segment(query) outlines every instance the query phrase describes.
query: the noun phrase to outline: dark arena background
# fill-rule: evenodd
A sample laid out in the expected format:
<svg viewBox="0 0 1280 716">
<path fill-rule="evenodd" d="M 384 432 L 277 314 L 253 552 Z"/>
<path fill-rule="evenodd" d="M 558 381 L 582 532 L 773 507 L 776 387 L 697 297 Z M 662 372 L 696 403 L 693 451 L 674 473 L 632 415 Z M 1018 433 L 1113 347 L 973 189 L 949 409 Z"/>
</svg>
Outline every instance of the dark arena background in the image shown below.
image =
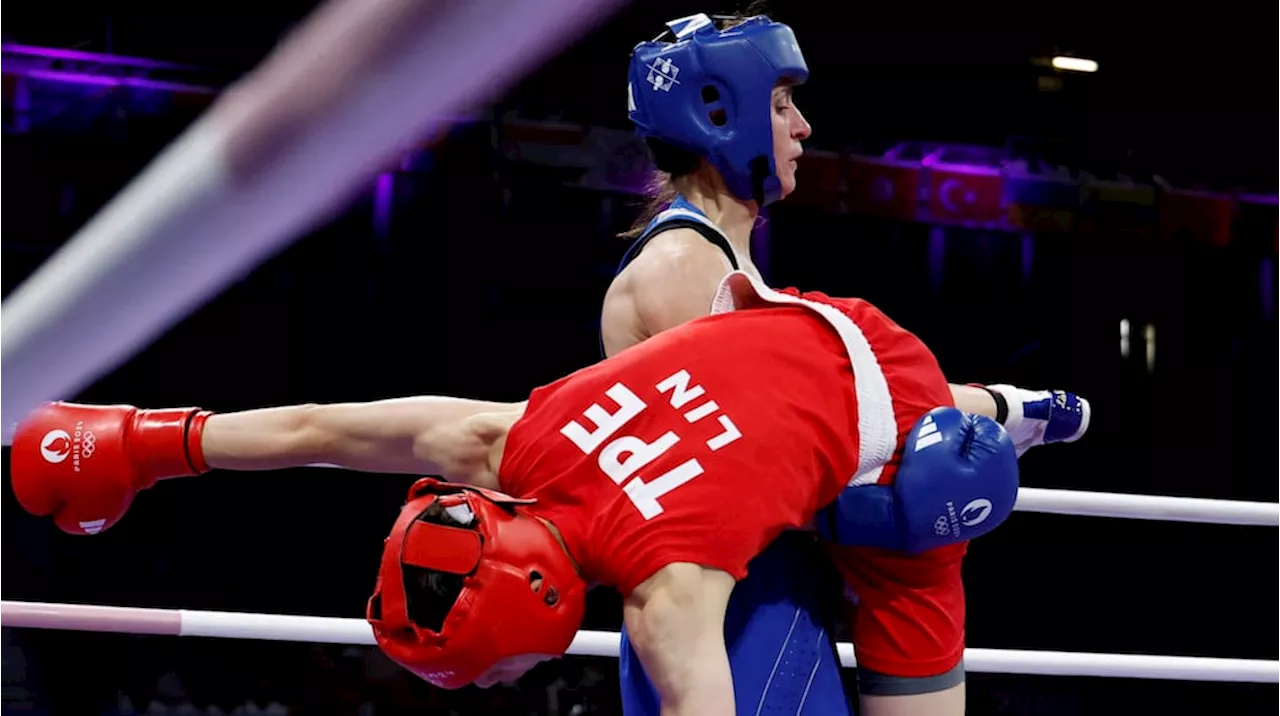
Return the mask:
<svg viewBox="0 0 1280 716">
<path fill-rule="evenodd" d="M 795 99 L 814 127 L 794 197 L 768 208 L 755 245 L 769 284 L 866 297 L 931 345 L 951 380 L 1074 390 L 1092 401 L 1093 423 L 1082 442 L 1033 450 L 1022 461 L 1023 486 L 1277 502 L 1277 39 L 1274 6 L 1099 2 L 1007 5 L 795 2 L 764 7 L 795 30 L 813 73 Z M 447 135 L 404 154 L 339 213 L 244 276 L 133 358 L 69 399 L 157 407 L 196 405 L 219 412 L 302 402 L 360 401 L 425 393 L 520 401 L 533 388 L 597 360 L 600 301 L 626 244 L 615 236 L 639 214 L 649 161 L 627 125 L 624 85 L 629 49 L 681 15 L 740 11 L 743 7 L 649 0 L 630 3 L 508 91 L 473 109 Z M 7 296 L 315 6 L 291 0 L 241 5 L 120 1 L 11 4 L 3 29 L 3 286 Z M 216 473 L 144 492 L 124 521 L 97 537 L 71 537 L 20 510 L 9 486 L 5 447 L 3 599 L 362 618 L 384 536 L 412 479 L 315 468 L 273 473 Z M 1277 659 L 1277 540 L 1275 528 L 1016 513 L 999 530 L 971 544 L 966 570 L 970 647 Z M 69 715 L 618 714 L 617 659 L 572 657 L 540 665 L 515 686 L 440 692 L 395 666 L 373 647 L 3 629 L 3 713 Z M 968 682 L 969 714 L 1276 714 L 1277 685 L 973 673 Z M 618 630 L 618 597 L 597 589 L 584 629 Z M 1096 73 L 1055 70 L 1057 55 L 1096 60 Z M 432 75 L 405 92 L 431 92 Z"/>
</svg>

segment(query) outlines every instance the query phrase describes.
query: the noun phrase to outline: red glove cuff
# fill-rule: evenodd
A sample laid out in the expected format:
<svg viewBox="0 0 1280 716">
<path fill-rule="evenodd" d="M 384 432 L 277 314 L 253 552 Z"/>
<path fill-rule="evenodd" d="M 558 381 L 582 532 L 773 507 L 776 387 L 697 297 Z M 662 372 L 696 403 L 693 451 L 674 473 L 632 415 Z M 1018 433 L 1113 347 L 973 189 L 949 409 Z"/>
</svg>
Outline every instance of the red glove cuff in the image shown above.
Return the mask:
<svg viewBox="0 0 1280 716">
<path fill-rule="evenodd" d="M 132 428 L 131 443 L 137 470 L 136 489 L 146 489 L 160 479 L 198 475 L 209 470 L 201 445 L 203 426 L 212 413 L 195 408 L 140 410 L 135 414 Z"/>
<path fill-rule="evenodd" d="M 209 471 L 210 469 L 203 452 L 202 441 L 203 430 L 206 422 L 214 413 L 212 411 L 198 410 L 189 420 L 186 435 L 186 449 L 189 466 L 199 475 Z"/>
</svg>

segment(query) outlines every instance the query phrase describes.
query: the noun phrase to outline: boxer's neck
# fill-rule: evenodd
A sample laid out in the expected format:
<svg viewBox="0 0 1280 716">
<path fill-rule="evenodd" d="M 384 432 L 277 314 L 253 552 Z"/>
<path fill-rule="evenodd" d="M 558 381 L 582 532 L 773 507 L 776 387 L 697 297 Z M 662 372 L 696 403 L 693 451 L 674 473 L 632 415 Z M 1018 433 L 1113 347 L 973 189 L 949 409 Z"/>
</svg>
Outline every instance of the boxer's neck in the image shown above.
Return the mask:
<svg viewBox="0 0 1280 716">
<path fill-rule="evenodd" d="M 726 235 L 734 251 L 745 257 L 751 257 L 751 236 L 759 211 L 755 202 L 739 200 L 730 193 L 718 173 L 713 170 L 698 171 L 679 183 L 679 190 L 684 199 L 699 210 Z"/>
</svg>

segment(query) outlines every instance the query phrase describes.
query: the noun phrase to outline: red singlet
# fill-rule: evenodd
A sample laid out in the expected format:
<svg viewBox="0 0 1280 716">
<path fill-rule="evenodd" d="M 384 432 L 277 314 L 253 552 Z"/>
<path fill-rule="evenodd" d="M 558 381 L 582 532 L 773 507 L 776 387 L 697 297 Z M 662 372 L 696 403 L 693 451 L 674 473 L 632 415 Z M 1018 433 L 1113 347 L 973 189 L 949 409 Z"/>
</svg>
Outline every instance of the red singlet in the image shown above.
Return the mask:
<svg viewBox="0 0 1280 716">
<path fill-rule="evenodd" d="M 624 596 L 664 565 L 690 561 L 743 578 L 749 562 L 784 530 L 800 527 L 848 486 L 890 482 L 900 456 L 902 438 L 924 412 L 953 401 L 938 364 L 925 345 L 864 300 L 831 298 L 819 293 L 774 292 L 736 271 L 723 282 L 714 314 L 661 333 L 617 355 L 531 392 L 525 414 L 509 432 L 499 476 L 504 492 L 540 500 L 536 510 L 556 525 L 587 580 L 616 587 Z M 876 670 L 903 676 L 938 673 L 937 665 L 962 654 L 964 602 L 958 575 L 963 545 L 914 557 L 872 550 L 832 547 L 831 552 L 859 603 L 852 622 L 859 661 Z"/>
</svg>

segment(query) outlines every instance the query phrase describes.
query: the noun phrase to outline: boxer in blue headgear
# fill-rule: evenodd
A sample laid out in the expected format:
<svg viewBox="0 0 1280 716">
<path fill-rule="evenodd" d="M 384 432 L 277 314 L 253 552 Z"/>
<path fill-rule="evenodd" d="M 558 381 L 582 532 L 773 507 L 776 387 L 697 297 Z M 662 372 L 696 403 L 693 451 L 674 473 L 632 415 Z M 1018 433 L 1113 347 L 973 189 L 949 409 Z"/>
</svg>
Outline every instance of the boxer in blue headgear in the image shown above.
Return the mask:
<svg viewBox="0 0 1280 716">
<path fill-rule="evenodd" d="M 795 105 L 792 88 L 808 79 L 808 68 L 791 28 L 762 16 L 740 19 L 694 15 L 668 22 L 669 33 L 634 47 L 628 78 L 628 112 L 659 170 L 661 182 L 655 201 L 624 237 L 633 240 L 607 293 L 602 310 L 601 342 L 605 355 L 613 355 L 660 332 L 706 314 L 722 277 L 734 268 L 760 277 L 751 259 L 750 235 L 761 208 L 794 191 L 796 162 L 812 129 Z M 845 591 L 809 534 L 785 534 L 752 562 L 748 576 L 735 587 L 725 620 L 725 634 L 738 713 L 852 714 L 827 621 L 825 599 Z M 888 707 L 899 713 L 962 713 L 964 671 L 956 645 L 963 646 L 963 620 L 948 634 L 937 635 L 951 652 L 904 678 L 862 667 L 872 657 L 859 652 L 859 679 L 864 716 Z M 1048 395 L 1004 386 L 952 386 L 952 395 L 959 409 L 1000 419 L 1022 450 L 1034 444 L 1076 439 L 1085 430 L 1078 411 L 1060 409 L 1050 416 Z M 891 486 L 853 487 L 817 519 L 818 532 L 828 540 L 866 543 L 868 532 L 904 513 Z M 659 698 L 624 629 L 621 661 L 624 714 L 659 714 Z M 932 546 L 951 550 L 939 571 L 949 594 L 958 590 L 961 543 L 949 544 L 926 527 Z M 912 531 L 897 525 L 875 544 L 901 550 Z M 918 484 L 936 485 L 950 468 L 936 465 Z M 1010 505 L 988 519 L 985 528 L 999 524 Z M 907 599 L 894 606 L 908 611 L 920 606 Z"/>
<path fill-rule="evenodd" d="M 809 70 L 791 28 L 762 16 L 750 18 L 733 27 L 732 32 L 720 32 L 706 15 L 696 15 L 669 23 L 675 42 L 654 41 L 640 44 L 634 49 L 628 81 L 628 112 L 640 136 L 704 157 L 719 172 L 731 194 L 764 206 L 783 197 L 784 187 L 778 171 L 789 178 L 788 190 L 794 188 L 794 165 L 778 167 L 772 113 L 776 88 L 789 96 L 788 87 L 805 83 Z M 797 113 L 801 127 L 794 139 L 808 137 L 808 127 Z M 795 156 L 782 158 L 791 163 L 800 154 L 797 140 Z"/>
<path fill-rule="evenodd" d="M 669 22 L 670 35 L 635 46 L 628 73 L 628 113 L 660 169 L 683 185 L 681 193 L 664 197 L 669 204 L 659 215 L 643 217 L 606 298 L 602 318 L 602 343 L 610 355 L 665 329 L 707 313 L 718 280 L 732 268 L 760 275 L 750 258 L 750 234 L 760 208 L 795 190 L 795 163 L 811 130 L 792 100 L 792 87 L 808 79 L 808 69 L 792 29 L 762 16 L 740 20 L 726 33 L 707 15 L 696 15 Z M 724 621 L 738 713 L 853 714 L 826 615 L 833 610 L 821 600 L 840 593 L 839 581 L 809 535 L 791 534 L 781 537 L 751 563 L 749 576 L 736 586 Z M 625 716 L 659 716 L 660 700 L 624 628 L 619 664 Z"/>
</svg>

